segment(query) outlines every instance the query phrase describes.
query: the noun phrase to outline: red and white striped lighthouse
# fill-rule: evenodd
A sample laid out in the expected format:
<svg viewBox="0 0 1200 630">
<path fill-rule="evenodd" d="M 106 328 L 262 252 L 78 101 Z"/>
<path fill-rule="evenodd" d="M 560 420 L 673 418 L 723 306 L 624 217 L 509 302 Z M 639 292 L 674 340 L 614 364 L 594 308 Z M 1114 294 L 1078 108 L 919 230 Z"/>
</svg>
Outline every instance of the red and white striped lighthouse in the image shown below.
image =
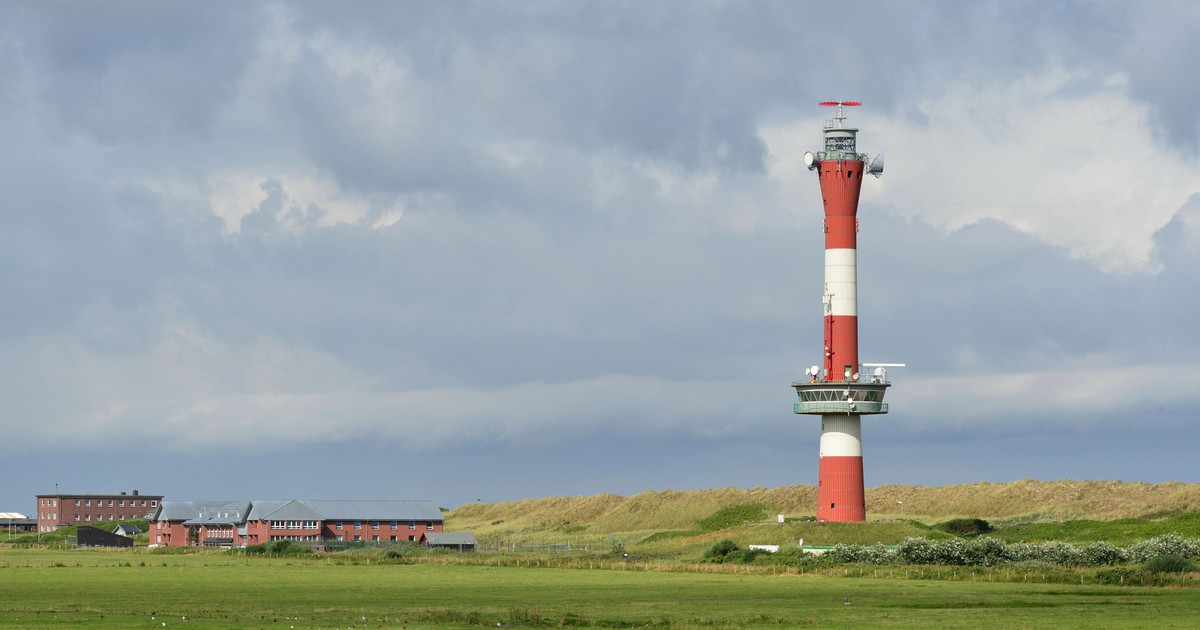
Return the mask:
<svg viewBox="0 0 1200 630">
<path fill-rule="evenodd" d="M 823 365 L 806 369 L 807 380 L 793 383 L 800 401 L 794 408 L 795 413 L 820 415 L 822 420 L 818 490 L 817 519 L 828 521 L 864 521 L 866 517 L 861 436 L 861 415 L 888 413 L 883 398 L 888 385 L 885 368 L 900 364 L 859 364 L 858 351 L 857 268 L 857 208 L 863 177 L 868 174 L 880 176 L 883 170 L 883 154 L 872 159 L 856 150 L 857 129 L 844 126 L 845 108 L 859 106 L 857 101 L 821 102 L 821 106 L 837 107 L 837 114 L 825 123 L 823 151 L 804 154 L 809 169 L 818 173 L 824 205 L 825 225 L 823 352 Z M 863 367 L 874 369 L 870 375 L 861 373 Z"/>
</svg>

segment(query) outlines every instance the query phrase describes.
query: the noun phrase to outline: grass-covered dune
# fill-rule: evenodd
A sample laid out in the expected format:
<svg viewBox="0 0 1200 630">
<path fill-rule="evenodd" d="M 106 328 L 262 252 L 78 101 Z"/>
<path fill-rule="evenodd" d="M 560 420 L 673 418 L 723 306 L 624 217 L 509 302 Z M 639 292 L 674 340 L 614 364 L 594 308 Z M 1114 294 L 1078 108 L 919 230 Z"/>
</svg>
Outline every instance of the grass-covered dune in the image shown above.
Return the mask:
<svg viewBox="0 0 1200 630">
<path fill-rule="evenodd" d="M 743 524 L 736 519 L 725 527 L 705 526 L 701 522 L 724 510 L 750 505 L 759 506 L 757 517 L 773 521 L 779 513 L 796 522 L 814 516 L 817 490 L 810 485 L 775 488 L 648 491 L 631 496 L 606 494 L 584 497 L 551 497 L 510 502 L 465 504 L 447 513 L 446 529 L 472 531 L 483 541 L 523 540 L 549 542 L 573 538 L 584 542 L 618 532 L 633 541 L 669 537 L 694 540 L 697 544 L 714 537 L 716 532 Z M 1075 521 L 1151 520 L 1200 510 L 1200 484 L 1175 482 L 1155 484 L 1114 481 L 1038 481 L 1029 479 L 1006 483 L 983 482 L 939 487 L 885 485 L 866 490 L 869 520 L 908 520 L 911 527 L 894 535 L 923 535 L 919 525 L 937 523 L 957 518 L 981 518 L 998 525 L 1042 524 Z M 803 530 L 789 526 L 787 534 L 775 528 L 763 531 L 790 536 L 803 536 Z M 1134 539 L 1142 533 L 1130 528 L 1129 536 Z M 1043 535 L 1043 531 L 1029 530 L 1032 537 Z M 833 531 L 822 529 L 827 538 Z"/>
</svg>

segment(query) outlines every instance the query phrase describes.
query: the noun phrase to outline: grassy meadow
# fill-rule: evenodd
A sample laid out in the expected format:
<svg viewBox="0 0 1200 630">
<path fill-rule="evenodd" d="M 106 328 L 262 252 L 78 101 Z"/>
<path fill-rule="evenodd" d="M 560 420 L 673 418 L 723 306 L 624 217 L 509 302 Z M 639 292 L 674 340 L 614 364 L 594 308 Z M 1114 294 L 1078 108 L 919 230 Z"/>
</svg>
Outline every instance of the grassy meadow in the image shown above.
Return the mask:
<svg viewBox="0 0 1200 630">
<path fill-rule="evenodd" d="M 535 564 L 494 566 L 478 555 L 469 565 L 452 556 L 432 556 L 396 562 L 337 554 L 283 558 L 249 557 L 228 552 L 182 554 L 140 550 L 60 550 L 0 548 L 0 628 L 289 628 L 665 627 L 682 628 L 855 627 L 908 628 L 980 627 L 997 628 L 1072 627 L 1111 628 L 1185 628 L 1200 617 L 1200 590 L 1188 588 L 1104 587 L 1039 582 L 1036 575 L 1027 582 L 987 582 L 987 574 L 941 579 L 903 579 L 897 575 L 856 577 L 839 569 L 814 573 L 662 570 L 642 563 L 639 571 L 618 561 L 591 570 L 548 567 Z"/>
<path fill-rule="evenodd" d="M 887 486 L 868 490 L 869 523 L 816 523 L 811 514 L 816 490 L 806 487 L 647 492 L 632 496 L 557 497 L 505 503 L 464 505 L 446 513 L 446 531 L 472 531 L 483 545 L 478 553 L 460 554 L 401 547 L 271 557 L 237 550 L 146 549 L 144 534 L 132 550 L 77 549 L 69 545 L 73 527 L 47 535 L 0 536 L 0 628 L 326 628 L 630 627 L 712 628 L 851 627 L 911 628 L 986 627 L 1192 628 L 1200 617 L 1200 574 L 1194 566 L 1169 573 L 1143 570 L 1142 561 L 1079 566 L 1025 560 L 993 565 L 851 564 L 803 554 L 796 545 L 895 545 L 911 537 L 960 544 L 952 519 L 987 519 L 992 529 L 986 535 L 1007 543 L 1061 541 L 1081 546 L 1101 541 L 1126 548 L 1169 532 L 1200 539 L 1200 484 L 1126 484 L 1119 482 L 1025 481 L 1008 484 L 974 484 L 936 488 Z M 739 545 L 778 544 L 782 551 L 729 562 L 703 559 L 716 542 L 730 540 Z"/>
</svg>

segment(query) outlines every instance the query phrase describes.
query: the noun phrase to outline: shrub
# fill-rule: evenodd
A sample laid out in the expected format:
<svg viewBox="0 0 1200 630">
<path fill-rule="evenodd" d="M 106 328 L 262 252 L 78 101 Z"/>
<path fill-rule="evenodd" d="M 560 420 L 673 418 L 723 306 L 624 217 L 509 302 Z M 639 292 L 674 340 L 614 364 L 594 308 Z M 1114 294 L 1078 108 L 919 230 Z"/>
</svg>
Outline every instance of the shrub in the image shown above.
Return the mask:
<svg viewBox="0 0 1200 630">
<path fill-rule="evenodd" d="M 1004 541 L 989 537 L 981 537 L 969 541 L 964 548 L 966 564 L 976 566 L 994 566 L 1008 562 L 1010 558 L 1008 546 Z"/>
<path fill-rule="evenodd" d="M 887 564 L 895 561 L 896 555 L 888 551 L 883 545 L 870 546 L 843 544 L 839 544 L 824 553 L 823 556 L 834 562 L 841 563 L 876 564 Z"/>
<path fill-rule="evenodd" d="M 1089 566 L 1109 566 L 1126 562 L 1128 553 L 1125 550 L 1104 541 L 1099 541 L 1088 544 L 1081 549 L 1084 563 Z"/>
<path fill-rule="evenodd" d="M 897 547 L 897 557 L 902 563 L 909 564 L 932 564 L 936 563 L 937 554 L 934 548 L 934 543 L 926 538 L 920 537 L 910 537 L 901 542 Z"/>
<path fill-rule="evenodd" d="M 311 554 L 312 550 L 306 546 L 298 544 L 293 541 L 284 539 L 249 546 L 244 549 L 245 555 L 256 555 L 289 556 Z"/>
<path fill-rule="evenodd" d="M 1152 573 L 1180 573 L 1197 571 L 1197 567 L 1182 556 L 1174 554 L 1161 554 L 1149 558 L 1143 566 L 1143 570 Z"/>
<path fill-rule="evenodd" d="M 1186 558 L 1200 557 L 1200 539 L 1187 539 L 1176 533 L 1169 533 L 1142 542 L 1135 545 L 1128 550 L 1129 559 L 1138 562 L 1144 562 L 1155 556 L 1164 555 L 1177 555 Z"/>
<path fill-rule="evenodd" d="M 987 521 L 982 519 L 967 519 L 954 519 L 934 526 L 935 528 L 955 535 L 966 537 L 975 537 L 986 533 L 990 533 L 993 529 Z"/>
<path fill-rule="evenodd" d="M 770 552 L 759 549 L 745 549 L 731 552 L 720 559 L 722 563 L 751 563 L 760 556 L 770 554 Z"/>
<path fill-rule="evenodd" d="M 712 559 L 721 560 L 730 554 L 738 551 L 739 548 L 733 539 L 723 539 L 714 543 L 704 554 L 704 559 Z"/>
</svg>

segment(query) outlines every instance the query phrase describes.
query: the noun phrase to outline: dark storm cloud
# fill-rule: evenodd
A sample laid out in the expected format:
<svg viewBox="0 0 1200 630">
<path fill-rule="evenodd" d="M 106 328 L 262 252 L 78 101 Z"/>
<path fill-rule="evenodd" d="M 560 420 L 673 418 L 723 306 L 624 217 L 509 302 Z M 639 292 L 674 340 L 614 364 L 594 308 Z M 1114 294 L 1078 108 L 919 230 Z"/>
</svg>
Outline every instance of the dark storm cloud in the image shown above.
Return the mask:
<svg viewBox="0 0 1200 630">
<path fill-rule="evenodd" d="M 815 458 L 815 433 L 791 416 L 789 383 L 820 350 L 821 229 L 818 185 L 798 164 L 790 133 L 811 149 L 820 141 L 820 99 L 863 99 L 863 134 L 938 126 L 951 96 L 1063 75 L 1039 94 L 1074 105 L 1137 99 L 1164 140 L 1164 172 L 1192 172 L 1183 152 L 1196 142 L 1195 79 L 1185 68 L 1196 12 L 1182 4 L 1164 23 L 1137 8 L 1080 3 L 419 3 L 231 3 L 198 9 L 184 4 L 10 5 L 1 10 L 0 185 L 7 191 L 1 218 L 0 396 L 8 402 L 9 449 L 42 449 L 72 435 L 82 450 L 111 448 L 110 427 L 137 426 L 135 444 L 176 453 L 228 452 L 227 426 L 255 449 L 331 448 L 349 466 L 369 447 L 435 452 L 454 442 L 456 462 L 503 462 L 506 448 L 546 462 L 520 481 L 529 492 L 573 492 L 532 478 L 565 478 L 598 492 L 571 457 L 552 458 L 532 444 L 565 450 L 634 492 L 641 478 L 671 486 L 803 482 L 804 475 L 770 477 L 795 450 L 765 448 L 783 440 Z M 1097 451 L 1116 452 L 1122 420 L 1152 408 L 1154 427 L 1186 437 L 1192 388 L 1126 393 L 1104 378 L 1158 378 L 1194 364 L 1198 210 L 1194 195 L 1150 242 L 1158 269 L 1111 270 L 1056 245 L 1058 234 L 991 199 L 967 198 L 971 220 L 939 223 L 921 211 L 944 202 L 939 173 L 918 172 L 915 153 L 941 157 L 932 169 L 982 156 L 1033 116 L 1063 113 L 1017 101 L 955 118 L 977 127 L 936 147 L 912 142 L 889 154 L 889 177 L 911 178 L 902 196 L 885 180 L 864 185 L 882 193 L 863 204 L 860 265 L 863 359 L 909 362 L 897 382 L 880 466 L 901 475 L 916 449 L 953 451 L 946 470 L 968 470 L 994 439 L 1064 441 L 1077 431 Z M 1046 187 L 1095 187 L 1075 166 L 1122 149 L 1072 139 Z M 1082 211 L 1065 204 L 1036 208 L 1105 224 L 1112 216 Z M 986 175 L 1024 187 L 1021 172 L 997 159 Z M 987 476 L 1026 476 L 1004 462 L 987 460 Z M 392 451 L 368 455 L 407 473 Z M 959 481 L 922 468 L 921 482 Z M 625 453 L 629 468 L 606 465 Z M 1095 367 L 1097 379 L 1070 379 Z M 1122 137 L 1142 133 L 1135 119 Z"/>
</svg>

